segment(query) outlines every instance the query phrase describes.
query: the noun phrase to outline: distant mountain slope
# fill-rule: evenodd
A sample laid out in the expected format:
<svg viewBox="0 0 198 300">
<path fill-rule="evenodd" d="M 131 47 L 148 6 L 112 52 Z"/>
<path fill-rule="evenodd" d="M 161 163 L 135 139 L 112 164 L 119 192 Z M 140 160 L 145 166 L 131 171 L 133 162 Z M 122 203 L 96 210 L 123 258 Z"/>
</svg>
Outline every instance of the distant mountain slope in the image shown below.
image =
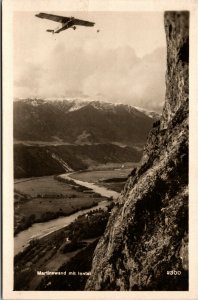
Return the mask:
<svg viewBox="0 0 198 300">
<path fill-rule="evenodd" d="M 14 136 L 15 140 L 26 141 L 55 141 L 79 144 L 110 143 L 120 143 L 124 145 L 144 144 L 146 140 L 149 131 L 156 117 L 156 114 L 151 114 L 128 105 L 107 103 L 96 101 L 89 102 L 83 101 L 71 101 L 67 100 L 59 101 L 47 101 L 39 99 L 22 99 L 14 102 Z"/>
<path fill-rule="evenodd" d="M 130 147 L 120 147 L 116 145 L 110 144 L 88 145 L 73 145 L 51 146 L 29 146 L 21 144 L 16 144 L 14 147 L 14 177 L 17 178 L 58 174 L 72 171 L 73 170 L 81 170 L 93 165 L 104 164 L 108 162 L 115 163 L 134 162 L 138 162 L 142 155 L 142 151 L 139 151 Z"/>
</svg>

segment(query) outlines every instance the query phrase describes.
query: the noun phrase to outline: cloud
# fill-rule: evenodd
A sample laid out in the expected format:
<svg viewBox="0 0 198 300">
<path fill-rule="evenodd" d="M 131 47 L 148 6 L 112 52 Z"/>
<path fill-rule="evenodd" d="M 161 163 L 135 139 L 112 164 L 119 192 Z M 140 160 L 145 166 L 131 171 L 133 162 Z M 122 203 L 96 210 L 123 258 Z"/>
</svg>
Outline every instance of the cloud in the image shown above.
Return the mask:
<svg viewBox="0 0 198 300">
<path fill-rule="evenodd" d="M 41 87 L 41 81 L 43 77 L 44 74 L 43 69 L 39 64 L 28 62 L 20 67 L 17 71 L 15 67 L 15 78 L 14 85 L 15 93 L 19 93 L 22 97 L 31 97 L 36 95 Z"/>
<path fill-rule="evenodd" d="M 46 53 L 46 57 L 41 64 L 30 62 L 24 62 L 23 68 L 17 68 L 15 79 L 15 92 L 17 97 L 30 97 L 34 96 L 41 97 L 61 97 L 59 96 L 79 97 L 86 94 L 92 100 L 97 99 L 108 101 L 125 103 L 154 110 L 160 110 L 164 100 L 165 90 L 165 48 L 160 48 L 142 58 L 137 57 L 132 47 L 127 46 L 114 49 L 106 48 L 102 45 L 96 44 L 89 45 L 88 43 L 81 47 L 77 47 L 73 49 L 67 47 L 66 43 L 58 43 L 51 53 Z"/>
</svg>

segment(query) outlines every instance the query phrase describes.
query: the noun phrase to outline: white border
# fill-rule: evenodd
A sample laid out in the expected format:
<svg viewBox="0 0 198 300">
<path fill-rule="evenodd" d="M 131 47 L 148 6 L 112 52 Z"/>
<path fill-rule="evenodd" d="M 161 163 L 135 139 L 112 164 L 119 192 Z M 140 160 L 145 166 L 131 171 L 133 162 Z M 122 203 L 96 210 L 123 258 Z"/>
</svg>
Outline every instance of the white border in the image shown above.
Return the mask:
<svg viewBox="0 0 198 300">
<path fill-rule="evenodd" d="M 190 300 L 198 299 L 198 290 L 197 286 L 198 278 L 198 242 L 196 233 L 198 232 L 198 224 L 197 220 L 198 204 L 197 198 L 198 192 L 197 188 L 198 168 L 197 160 L 198 130 L 198 106 L 196 96 L 198 93 L 198 86 L 197 82 L 198 74 L 198 37 L 197 33 L 198 29 L 198 0 L 143 0 L 96 0 L 4 0 L 3 5 L 3 299 L 94 299 L 131 299 L 140 300 L 145 299 L 160 300 Z M 189 179 L 190 195 L 189 200 L 190 206 L 189 210 L 190 216 L 190 239 L 189 243 L 190 255 L 190 287 L 188 292 L 149 292 L 145 291 L 137 292 L 88 292 L 84 291 L 80 292 L 51 292 L 43 291 L 23 292 L 13 291 L 13 206 L 13 58 L 12 15 L 14 11 L 38 11 L 47 10 L 52 11 L 154 11 L 177 10 L 190 10 L 190 137 L 190 152 Z"/>
</svg>

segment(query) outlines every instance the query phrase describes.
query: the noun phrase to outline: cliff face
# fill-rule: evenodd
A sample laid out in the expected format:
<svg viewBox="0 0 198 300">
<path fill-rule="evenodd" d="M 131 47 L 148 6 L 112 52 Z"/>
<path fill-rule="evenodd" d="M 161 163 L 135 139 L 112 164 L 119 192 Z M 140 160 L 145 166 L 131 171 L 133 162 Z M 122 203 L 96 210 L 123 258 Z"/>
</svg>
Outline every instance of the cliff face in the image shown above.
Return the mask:
<svg viewBox="0 0 198 300">
<path fill-rule="evenodd" d="M 167 63 L 165 103 L 161 120 L 155 123 L 148 137 L 141 165 L 137 170 L 133 170 L 123 191 L 116 203 L 111 215 L 104 235 L 99 242 L 94 255 L 91 275 L 87 282 L 86 289 L 91 290 L 188 290 L 188 284 L 188 56 L 189 16 L 188 12 L 166 12 L 164 18 L 167 43 Z M 175 271 L 174 275 L 168 274 L 169 271 Z"/>
</svg>

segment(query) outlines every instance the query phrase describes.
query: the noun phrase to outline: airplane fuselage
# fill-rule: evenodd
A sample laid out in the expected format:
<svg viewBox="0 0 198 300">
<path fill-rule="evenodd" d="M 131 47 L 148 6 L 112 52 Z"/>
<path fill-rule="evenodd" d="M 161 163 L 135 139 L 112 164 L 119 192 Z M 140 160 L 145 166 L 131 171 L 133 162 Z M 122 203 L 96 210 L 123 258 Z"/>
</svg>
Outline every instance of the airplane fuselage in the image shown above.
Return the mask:
<svg viewBox="0 0 198 300">
<path fill-rule="evenodd" d="M 58 33 L 69 28 L 73 27 L 74 25 L 74 21 L 73 23 L 74 18 L 71 18 L 68 22 L 64 23 L 62 23 L 62 25 L 55 29 L 54 32 L 54 33 Z"/>
</svg>

